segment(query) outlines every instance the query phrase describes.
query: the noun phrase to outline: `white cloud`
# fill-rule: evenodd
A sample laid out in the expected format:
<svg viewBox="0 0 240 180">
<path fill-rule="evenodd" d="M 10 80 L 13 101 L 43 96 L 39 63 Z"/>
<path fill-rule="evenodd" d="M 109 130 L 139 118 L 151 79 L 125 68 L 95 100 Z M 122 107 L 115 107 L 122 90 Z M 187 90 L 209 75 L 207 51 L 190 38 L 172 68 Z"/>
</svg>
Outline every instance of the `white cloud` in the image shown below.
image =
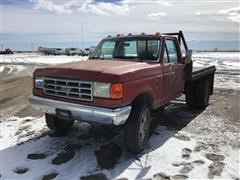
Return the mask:
<svg viewBox="0 0 240 180">
<path fill-rule="evenodd" d="M 166 13 L 164 12 L 161 12 L 157 13 L 151 13 L 146 16 L 151 20 L 157 20 L 159 17 L 166 16 Z"/>
<path fill-rule="evenodd" d="M 68 1 L 48 0 L 36 0 L 32 1 L 34 4 L 34 9 L 43 9 L 48 11 L 53 12 L 60 14 L 65 13 L 72 13 L 74 9 L 75 8 L 81 6 L 82 6 L 86 3 L 90 3 L 91 1 L 92 0 L 76 1 L 72 0 Z"/>
<path fill-rule="evenodd" d="M 221 21 L 223 22 L 228 21 L 236 23 L 240 23 L 240 7 L 233 7 L 235 8 L 224 9 L 216 11 L 200 12 L 197 11 L 195 14 L 197 16 L 201 16 L 201 18 L 207 17 L 208 18 L 213 21 Z"/>
<path fill-rule="evenodd" d="M 31 0 L 34 4 L 34 9 L 41 9 L 60 14 L 67 13 L 81 12 L 84 13 L 91 13 L 99 15 L 108 15 L 106 16 L 113 15 L 125 15 L 130 12 L 131 9 L 140 4 L 157 4 L 164 7 L 165 6 L 169 7 L 173 5 L 172 4 L 168 2 L 159 0 L 157 1 L 149 1 L 127 0 L 123 0 L 117 3 L 103 2 L 97 2 L 93 0 L 71 0 L 67 1 L 51 0 Z"/>
<path fill-rule="evenodd" d="M 76 40 L 81 39 L 82 23 L 84 23 L 84 36 L 87 41 L 97 41 L 110 34 L 127 33 L 137 34 L 144 32 L 149 34 L 157 31 L 164 32 L 179 31 L 177 30 L 182 29 L 188 37 L 188 32 L 195 32 L 191 38 L 196 40 L 209 39 L 217 40 L 222 39 L 226 40 L 235 39 L 239 32 L 238 13 L 237 8 L 232 7 L 238 7 L 237 2 L 225 2 L 221 3 L 209 2 L 205 2 L 192 3 L 184 1 L 174 1 L 142 0 L 124 0 L 117 3 L 98 2 L 91 0 L 34 0 L 33 5 L 36 9 L 22 6 L 15 6 L 3 5 L 3 22 L 1 32 L 14 33 L 51 33 L 70 34 L 64 38 L 54 38 L 60 41 Z M 167 7 L 163 2 L 170 2 L 173 6 Z M 214 36 L 215 33 L 221 34 L 218 37 Z M 43 40 L 48 40 L 48 38 Z"/>
<path fill-rule="evenodd" d="M 127 14 L 130 10 L 131 7 L 124 1 L 119 4 L 108 3 L 104 2 L 96 3 L 86 3 L 77 10 L 80 12 L 90 12 L 94 14 L 103 15 L 110 15 L 114 14 L 119 15 L 123 15 Z"/>
<path fill-rule="evenodd" d="M 217 12 L 217 14 L 222 15 L 223 15 L 229 20 L 233 22 L 240 23 L 240 7 L 234 7 L 236 8 L 224 9 L 223 9 Z"/>
<path fill-rule="evenodd" d="M 130 7 L 129 3 L 135 2 L 131 0 L 124 0 L 116 4 L 115 3 L 103 2 L 96 2 L 93 0 L 71 0 L 67 1 L 51 0 L 33 0 L 34 5 L 34 9 L 41 9 L 60 14 L 65 13 L 69 13 L 80 12 L 87 13 L 89 12 L 94 14 L 103 15 L 110 15 L 112 14 L 123 15 L 130 11 L 131 5 Z"/>
<path fill-rule="evenodd" d="M 171 3 L 162 1 L 154 1 L 154 2 L 163 6 L 171 7 L 173 5 Z"/>
<path fill-rule="evenodd" d="M 200 16 L 201 14 L 201 12 L 196 12 L 195 14 L 196 16 Z"/>
</svg>

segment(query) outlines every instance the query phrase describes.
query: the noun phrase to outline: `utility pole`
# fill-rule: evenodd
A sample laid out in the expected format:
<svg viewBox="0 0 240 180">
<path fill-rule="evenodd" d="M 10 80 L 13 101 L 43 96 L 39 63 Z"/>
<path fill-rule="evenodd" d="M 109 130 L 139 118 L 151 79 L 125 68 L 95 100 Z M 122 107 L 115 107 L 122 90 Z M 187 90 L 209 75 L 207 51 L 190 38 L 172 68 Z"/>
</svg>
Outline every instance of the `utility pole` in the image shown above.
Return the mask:
<svg viewBox="0 0 240 180">
<path fill-rule="evenodd" d="M 2 42 L 1 47 L 2 52 L 4 50 L 4 46 Z"/>
<path fill-rule="evenodd" d="M 83 37 L 84 24 L 84 22 L 82 22 L 82 51 L 83 49 L 83 45 L 84 47 L 83 40 L 84 40 Z"/>
</svg>

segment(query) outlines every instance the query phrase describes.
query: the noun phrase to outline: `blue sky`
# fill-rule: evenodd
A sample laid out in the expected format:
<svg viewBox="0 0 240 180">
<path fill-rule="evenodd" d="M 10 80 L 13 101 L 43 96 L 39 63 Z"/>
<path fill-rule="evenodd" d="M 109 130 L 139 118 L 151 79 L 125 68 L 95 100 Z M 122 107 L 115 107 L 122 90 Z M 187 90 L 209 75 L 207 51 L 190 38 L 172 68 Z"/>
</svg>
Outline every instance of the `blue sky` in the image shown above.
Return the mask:
<svg viewBox="0 0 240 180">
<path fill-rule="evenodd" d="M 142 32 L 151 34 L 157 32 L 174 32 L 181 29 L 185 32 L 187 40 L 193 42 L 201 42 L 205 41 L 212 42 L 234 42 L 228 46 L 239 49 L 239 41 L 240 9 L 238 0 L 205 0 L 201 1 L 195 0 L 170 0 L 166 1 L 162 0 L 67 0 L 1 0 L 2 12 L 2 23 L 1 34 L 3 35 L 2 42 L 6 46 L 15 46 L 20 43 L 22 48 L 32 42 L 36 44 L 62 44 L 71 43 L 76 44 L 81 41 L 82 23 L 84 24 L 84 40 L 88 46 L 90 41 L 95 44 L 104 37 L 110 34 L 113 35 L 120 33 L 128 34 L 129 33 L 138 34 Z M 220 47 L 226 47 L 225 45 Z"/>
</svg>

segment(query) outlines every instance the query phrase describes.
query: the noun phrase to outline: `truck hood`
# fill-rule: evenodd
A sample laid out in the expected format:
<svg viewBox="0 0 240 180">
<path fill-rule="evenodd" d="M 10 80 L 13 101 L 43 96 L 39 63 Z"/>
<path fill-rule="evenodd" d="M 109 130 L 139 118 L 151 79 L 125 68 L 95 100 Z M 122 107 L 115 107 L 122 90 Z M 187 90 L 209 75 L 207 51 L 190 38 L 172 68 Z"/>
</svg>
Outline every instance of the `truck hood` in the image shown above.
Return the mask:
<svg viewBox="0 0 240 180">
<path fill-rule="evenodd" d="M 85 61 L 80 61 L 62 64 L 55 66 L 57 68 L 64 68 L 73 70 L 86 71 L 90 71 L 99 72 L 107 74 L 112 74 L 121 75 L 128 72 L 137 70 L 149 66 L 147 63 L 139 62 L 124 61 L 116 60 L 89 60 Z"/>
<path fill-rule="evenodd" d="M 87 80 L 96 80 L 100 78 L 102 80 L 103 76 L 106 80 L 108 79 L 112 80 L 117 78 L 121 78 L 125 75 L 130 73 L 134 73 L 136 71 L 144 71 L 144 70 L 152 67 L 160 64 L 156 63 L 152 64 L 144 62 L 142 62 L 122 61 L 118 59 L 116 60 L 95 60 L 79 61 L 68 63 L 61 64 L 45 68 L 41 70 L 37 71 L 35 71 L 35 75 L 56 76 L 58 76 L 70 78 L 80 78 L 80 76 L 82 80 L 86 79 Z M 146 76 L 146 73 L 149 73 L 145 71 L 144 75 Z"/>
</svg>

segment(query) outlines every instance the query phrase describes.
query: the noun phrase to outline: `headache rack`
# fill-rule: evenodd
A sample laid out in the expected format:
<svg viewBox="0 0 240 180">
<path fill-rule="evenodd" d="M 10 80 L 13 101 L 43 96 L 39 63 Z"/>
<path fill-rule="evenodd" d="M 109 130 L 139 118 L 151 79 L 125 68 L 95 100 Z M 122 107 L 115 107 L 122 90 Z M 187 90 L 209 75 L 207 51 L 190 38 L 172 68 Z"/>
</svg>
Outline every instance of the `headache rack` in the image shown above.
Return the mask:
<svg viewBox="0 0 240 180">
<path fill-rule="evenodd" d="M 188 49 L 187 43 L 186 42 L 182 31 L 180 31 L 176 33 L 164 33 L 160 35 L 176 36 L 179 42 L 179 45 L 183 44 L 183 45 L 185 49 L 186 52 Z"/>
<path fill-rule="evenodd" d="M 180 48 L 182 43 L 185 51 L 185 56 L 183 57 L 185 62 L 185 80 L 187 81 L 191 81 L 193 80 L 192 76 L 193 78 L 193 69 L 192 54 L 192 50 L 188 49 L 188 47 L 184 36 L 182 31 L 180 30 L 179 32 L 175 33 L 164 33 L 160 35 L 172 36 L 176 37 L 178 40 L 180 46 Z"/>
</svg>

